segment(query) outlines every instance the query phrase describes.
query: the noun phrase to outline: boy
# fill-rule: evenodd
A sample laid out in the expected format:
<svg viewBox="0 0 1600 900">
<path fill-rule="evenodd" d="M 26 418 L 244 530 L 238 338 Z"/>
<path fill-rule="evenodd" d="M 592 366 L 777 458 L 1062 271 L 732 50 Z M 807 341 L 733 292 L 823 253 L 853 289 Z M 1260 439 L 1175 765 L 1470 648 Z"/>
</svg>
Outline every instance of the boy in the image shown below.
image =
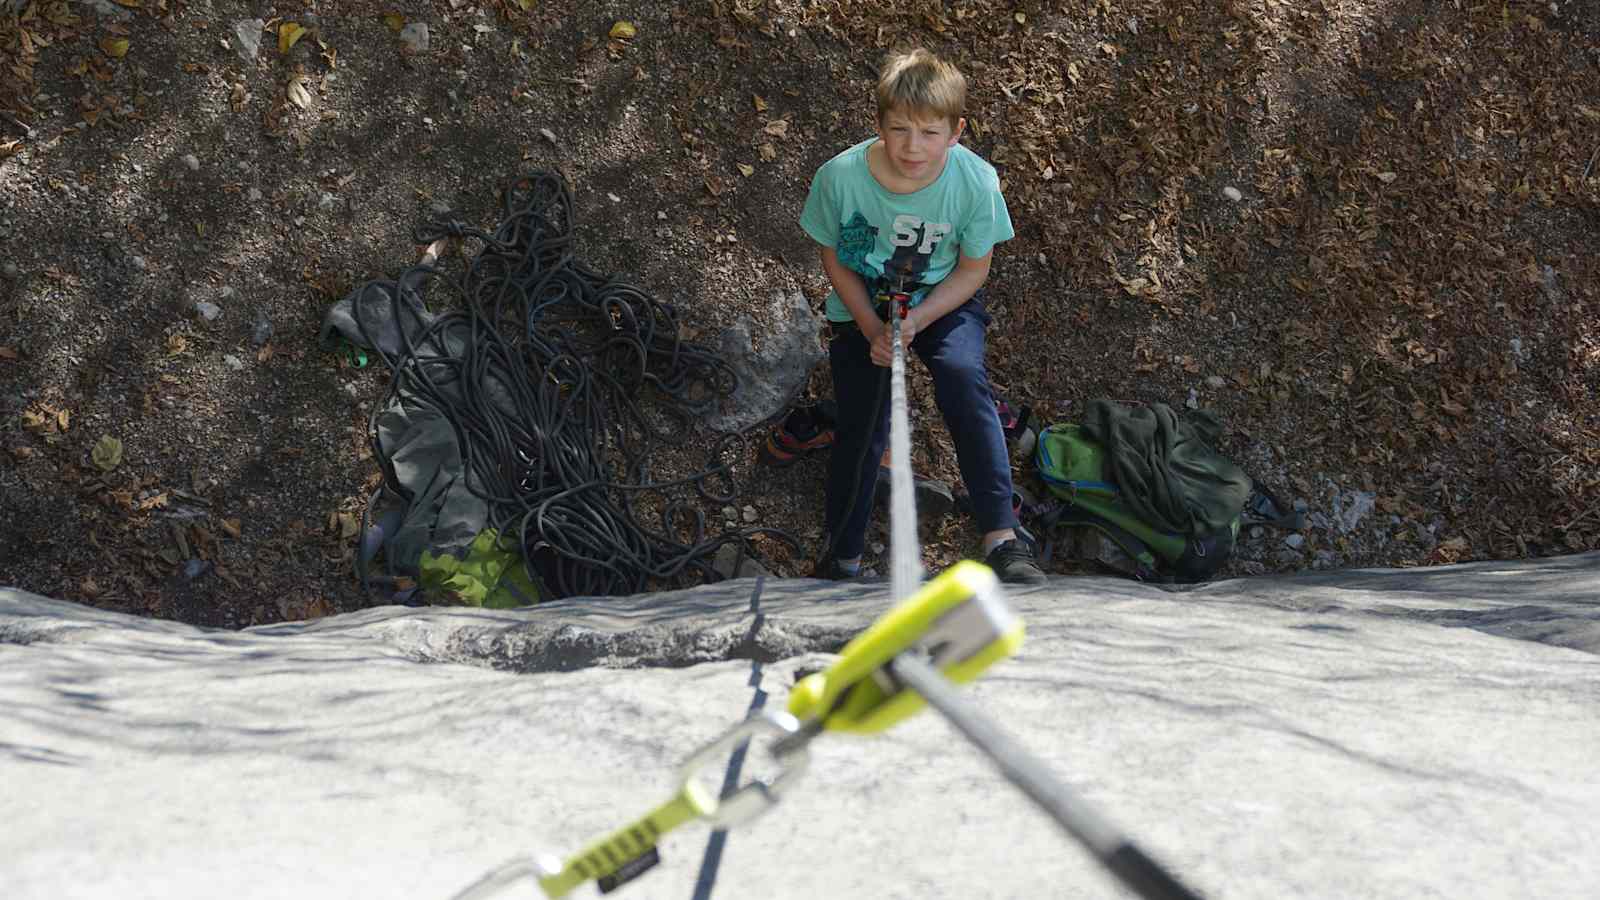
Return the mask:
<svg viewBox="0 0 1600 900">
<path fill-rule="evenodd" d="M 838 409 L 836 441 L 831 451 L 826 487 L 825 525 L 831 540 L 818 571 L 823 577 L 846 578 L 858 575 L 880 456 L 887 442 L 892 346 L 886 310 L 874 308 L 880 291 L 900 289 L 912 295 L 908 316 L 902 322 L 902 342 L 917 353 L 932 374 L 937 404 L 955 443 L 960 469 L 982 531 L 985 560 L 1006 583 L 1039 584 L 1046 580 L 1027 545 L 1016 539 L 1009 457 L 983 362 L 985 329 L 990 320 L 981 298 L 995 244 L 1014 235 L 994 167 L 958 142 L 964 128 L 965 79 L 955 68 L 924 49 L 889 57 L 876 87 L 878 134 L 827 161 L 814 177 L 801 219 L 802 228 L 820 245 L 821 263 L 833 287 L 826 304 L 831 333 L 829 355 Z"/>
</svg>

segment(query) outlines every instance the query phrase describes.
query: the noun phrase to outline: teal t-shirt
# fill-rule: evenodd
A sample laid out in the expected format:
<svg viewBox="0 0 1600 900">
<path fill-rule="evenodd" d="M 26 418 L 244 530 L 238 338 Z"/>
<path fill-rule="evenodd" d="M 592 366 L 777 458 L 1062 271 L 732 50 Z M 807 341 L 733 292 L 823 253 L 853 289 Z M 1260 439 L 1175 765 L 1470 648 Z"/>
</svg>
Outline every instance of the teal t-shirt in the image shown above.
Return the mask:
<svg viewBox="0 0 1600 900">
<path fill-rule="evenodd" d="M 960 143 L 950 149 L 944 170 L 934 182 L 911 194 L 894 194 L 883 187 L 869 171 L 866 150 L 878 138 L 874 137 L 847 149 L 821 166 L 813 180 L 800 221 L 805 232 L 820 244 L 833 248 L 840 262 L 863 277 L 870 297 L 895 286 L 902 276 L 914 306 L 956 267 L 958 251 L 971 258 L 983 258 L 996 244 L 1015 236 L 994 167 Z M 830 291 L 825 312 L 829 321 L 846 322 L 852 318 L 835 291 Z"/>
</svg>

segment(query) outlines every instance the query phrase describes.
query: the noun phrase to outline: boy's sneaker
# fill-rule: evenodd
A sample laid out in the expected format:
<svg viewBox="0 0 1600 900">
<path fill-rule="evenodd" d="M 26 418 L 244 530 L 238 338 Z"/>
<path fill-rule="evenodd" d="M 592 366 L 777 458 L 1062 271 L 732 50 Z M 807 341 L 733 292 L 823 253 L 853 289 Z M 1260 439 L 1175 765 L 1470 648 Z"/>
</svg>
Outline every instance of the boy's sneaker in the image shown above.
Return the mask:
<svg viewBox="0 0 1600 900">
<path fill-rule="evenodd" d="M 815 566 L 811 575 L 812 578 L 834 581 L 868 581 L 873 579 L 861 574 L 865 570 L 859 569 L 854 573 L 850 573 L 843 570 L 836 560 L 831 559 L 824 562 L 818 562 Z"/>
<path fill-rule="evenodd" d="M 1045 584 L 1048 578 L 1036 563 L 1034 553 L 1028 544 L 1018 539 L 1011 539 L 998 544 L 987 556 L 985 562 L 1003 583 L 1035 586 Z"/>
</svg>

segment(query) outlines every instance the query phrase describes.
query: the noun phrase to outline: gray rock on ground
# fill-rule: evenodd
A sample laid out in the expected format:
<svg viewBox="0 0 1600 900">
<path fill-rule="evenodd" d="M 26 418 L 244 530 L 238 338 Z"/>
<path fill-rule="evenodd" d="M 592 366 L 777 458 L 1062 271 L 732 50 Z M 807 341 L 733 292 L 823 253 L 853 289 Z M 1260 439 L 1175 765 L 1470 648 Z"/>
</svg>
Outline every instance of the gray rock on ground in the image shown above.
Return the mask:
<svg viewBox="0 0 1600 900">
<path fill-rule="evenodd" d="M 773 294 L 770 303 L 770 323 L 740 322 L 723 333 L 718 349 L 732 365 L 739 379 L 739 388 L 726 409 L 718 410 L 707 416 L 707 423 L 714 430 L 724 432 L 742 431 L 781 413 L 805 386 L 812 370 L 824 357 L 820 341 L 822 318 L 814 312 L 802 293 L 797 291 L 789 294 Z M 752 340 L 753 332 L 763 335 L 758 342 Z"/>
<path fill-rule="evenodd" d="M 226 632 L 120 615 L 0 588 L 0 859 L 8 897 L 449 897 L 507 859 L 533 852 L 570 853 L 667 798 L 680 760 L 752 709 L 781 708 L 798 672 L 816 667 L 889 605 L 885 586 L 747 579 L 663 595 L 558 601 L 518 611 L 382 608 L 310 622 Z M 1590 898 L 1600 892 L 1600 777 L 1594 764 L 1600 716 L 1600 553 L 1556 559 L 1229 581 L 1173 592 L 1121 580 L 1073 577 L 1010 595 L 1029 628 L 1026 646 L 967 690 L 965 695 L 1191 885 L 1212 897 Z M 770 815 L 718 839 L 695 823 L 662 840 L 663 862 L 620 897 L 1117 897 L 1103 873 L 939 719 L 926 712 L 877 739 L 825 735 L 813 744 L 810 772 Z M 769 771 L 759 748 L 743 758 L 745 775 Z M 506 896 L 537 895 L 524 883 Z"/>
</svg>

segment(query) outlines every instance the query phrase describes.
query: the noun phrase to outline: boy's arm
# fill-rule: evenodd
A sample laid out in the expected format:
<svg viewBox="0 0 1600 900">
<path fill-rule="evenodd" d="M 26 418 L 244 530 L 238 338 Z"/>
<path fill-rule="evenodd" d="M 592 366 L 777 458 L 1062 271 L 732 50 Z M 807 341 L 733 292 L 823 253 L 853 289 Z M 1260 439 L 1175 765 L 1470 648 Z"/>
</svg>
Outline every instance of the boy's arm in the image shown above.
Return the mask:
<svg viewBox="0 0 1600 900">
<path fill-rule="evenodd" d="M 883 324 L 874 311 L 873 305 L 861 276 L 840 262 L 834 248 L 821 245 L 820 252 L 822 265 L 832 285 L 862 333 L 869 341 L 876 337 Z"/>
<path fill-rule="evenodd" d="M 986 282 L 990 269 L 993 253 L 992 249 L 982 257 L 974 258 L 958 253 L 957 264 L 950 274 L 931 290 L 920 303 L 908 311 L 908 318 L 915 318 L 915 330 L 920 331 L 969 300 Z"/>
</svg>

